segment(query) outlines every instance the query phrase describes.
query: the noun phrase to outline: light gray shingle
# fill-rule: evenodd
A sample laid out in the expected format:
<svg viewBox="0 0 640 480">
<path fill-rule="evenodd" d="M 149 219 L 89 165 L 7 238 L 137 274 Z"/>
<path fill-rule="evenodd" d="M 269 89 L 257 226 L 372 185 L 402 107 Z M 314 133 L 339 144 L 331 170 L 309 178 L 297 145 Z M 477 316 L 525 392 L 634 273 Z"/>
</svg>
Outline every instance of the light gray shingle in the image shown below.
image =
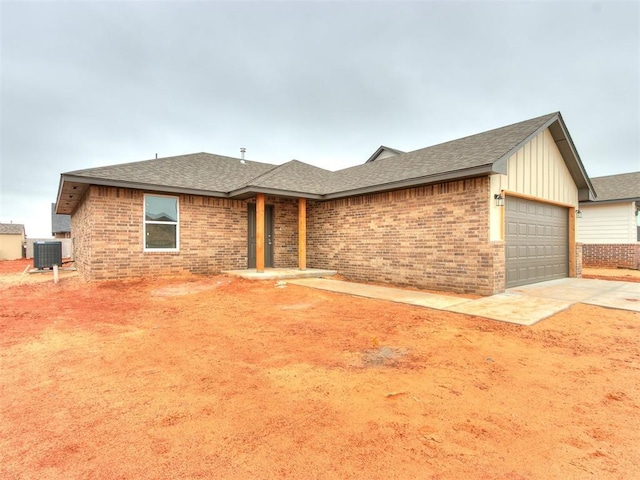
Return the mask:
<svg viewBox="0 0 640 480">
<path fill-rule="evenodd" d="M 0 234 L 13 235 L 18 235 L 23 234 L 24 230 L 24 225 L 22 224 L 0 224 Z"/>
<path fill-rule="evenodd" d="M 458 171 L 485 165 L 489 165 L 500 159 L 554 117 L 558 113 L 554 113 L 522 122 L 444 143 L 387 158 L 377 159 L 376 161 L 338 171 L 327 186 L 326 193 L 333 193 L 423 177 Z"/>
<path fill-rule="evenodd" d="M 246 160 L 243 164 L 240 159 L 211 154 L 203 153 L 198 153 L 109 166 L 74 171 L 65 173 L 65 175 L 129 182 L 149 185 L 164 186 L 202 190 L 216 192 L 227 192 L 240 188 L 254 178 L 274 168 L 274 165 Z"/>
<path fill-rule="evenodd" d="M 384 189 L 385 185 L 449 173 L 464 172 L 475 167 L 490 166 L 510 153 L 539 130 L 561 116 L 557 112 L 434 146 L 405 153 L 396 150 L 397 155 L 385 158 L 379 158 L 372 162 L 333 172 L 294 160 L 278 166 L 269 164 L 205 153 L 200 153 L 73 171 L 62 175 L 87 178 L 87 184 L 92 179 L 132 183 L 150 188 L 161 187 L 180 188 L 226 194 L 239 190 L 265 189 L 321 195 L 338 194 L 365 188 Z"/>
<path fill-rule="evenodd" d="M 605 176 L 592 178 L 591 180 L 597 195 L 596 201 L 605 201 L 623 199 L 636 199 L 640 198 L 640 172 L 634 172 L 630 173 Z"/>
</svg>

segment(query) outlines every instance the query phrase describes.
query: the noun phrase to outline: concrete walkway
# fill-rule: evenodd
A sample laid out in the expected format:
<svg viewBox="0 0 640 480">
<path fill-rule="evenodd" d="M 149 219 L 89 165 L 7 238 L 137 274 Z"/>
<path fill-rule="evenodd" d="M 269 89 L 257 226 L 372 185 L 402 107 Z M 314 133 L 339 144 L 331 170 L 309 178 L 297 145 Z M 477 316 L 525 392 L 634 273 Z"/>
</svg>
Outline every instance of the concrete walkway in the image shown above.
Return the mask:
<svg viewBox="0 0 640 480">
<path fill-rule="evenodd" d="M 482 317 L 522 325 L 532 325 L 546 318 L 562 311 L 577 303 L 583 303 L 605 307 L 640 312 L 640 283 L 568 278 L 545 282 L 509 289 L 504 293 L 476 299 L 434 294 L 389 287 L 361 284 L 323 278 L 310 278 L 306 279 L 288 280 L 288 283 L 340 293 L 402 303 Z"/>
<path fill-rule="evenodd" d="M 265 268 L 263 272 L 259 272 L 255 269 L 231 270 L 222 272 L 222 273 L 243 278 L 250 280 L 281 280 L 286 279 L 309 278 L 323 277 L 336 275 L 337 271 L 333 270 L 329 270 L 309 268 L 304 270 L 301 270 L 297 268 Z"/>
</svg>

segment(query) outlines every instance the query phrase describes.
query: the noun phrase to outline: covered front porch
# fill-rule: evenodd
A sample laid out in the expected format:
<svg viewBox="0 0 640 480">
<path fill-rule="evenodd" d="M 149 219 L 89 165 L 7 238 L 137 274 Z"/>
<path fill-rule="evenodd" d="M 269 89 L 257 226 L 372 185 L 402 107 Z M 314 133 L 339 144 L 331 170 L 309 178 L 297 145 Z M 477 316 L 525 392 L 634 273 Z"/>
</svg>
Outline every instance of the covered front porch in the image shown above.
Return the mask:
<svg viewBox="0 0 640 480">
<path fill-rule="evenodd" d="M 254 197 L 249 199 L 248 220 L 248 268 L 240 270 L 235 269 L 223 271 L 223 273 L 248 279 L 264 280 L 273 279 L 316 278 L 335 275 L 338 271 L 325 269 L 307 268 L 307 198 L 284 197 L 257 192 Z"/>
</svg>

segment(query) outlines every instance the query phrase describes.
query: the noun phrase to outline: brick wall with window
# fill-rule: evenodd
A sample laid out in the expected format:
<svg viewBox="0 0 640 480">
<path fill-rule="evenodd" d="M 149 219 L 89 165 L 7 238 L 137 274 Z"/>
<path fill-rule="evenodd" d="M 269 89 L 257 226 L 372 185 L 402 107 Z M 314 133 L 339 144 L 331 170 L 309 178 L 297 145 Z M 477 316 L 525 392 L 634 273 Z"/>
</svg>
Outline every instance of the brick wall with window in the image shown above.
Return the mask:
<svg viewBox="0 0 640 480">
<path fill-rule="evenodd" d="M 91 186 L 72 216 L 72 229 L 74 240 L 74 256 L 77 268 L 84 279 L 97 280 L 144 276 L 166 276 L 186 273 L 215 274 L 227 269 L 243 269 L 247 267 L 247 201 L 242 201 L 192 195 L 169 195 L 122 188 Z M 297 204 L 296 200 L 267 197 L 267 203 L 274 206 L 274 263 L 276 267 L 295 267 L 297 263 Z M 170 239 L 160 237 L 155 239 L 157 250 L 145 240 L 145 198 L 157 196 L 161 198 L 177 198 L 179 242 L 174 252 L 167 243 Z M 147 224 L 158 225 L 163 219 L 155 212 L 155 219 Z M 169 229 L 162 228 L 161 235 L 165 235 Z M 145 243 L 153 248 L 144 248 Z"/>
<path fill-rule="evenodd" d="M 308 266 L 333 269 L 353 280 L 389 283 L 443 291 L 466 292 L 488 295 L 504 289 L 504 244 L 489 242 L 489 180 L 485 177 L 395 191 L 320 202 L 309 202 L 307 219 L 308 237 L 307 242 Z"/>
<path fill-rule="evenodd" d="M 208 197 L 185 195 L 177 195 L 179 206 L 180 238 L 178 251 L 162 251 L 144 250 L 144 204 L 144 191 L 119 188 L 91 186 L 72 217 L 76 265 L 82 276 L 90 280 L 121 278 L 132 276 L 162 276 L 186 273 L 212 274 L 219 273 L 221 269 L 246 268 L 246 255 L 247 215 L 245 202 Z"/>
</svg>

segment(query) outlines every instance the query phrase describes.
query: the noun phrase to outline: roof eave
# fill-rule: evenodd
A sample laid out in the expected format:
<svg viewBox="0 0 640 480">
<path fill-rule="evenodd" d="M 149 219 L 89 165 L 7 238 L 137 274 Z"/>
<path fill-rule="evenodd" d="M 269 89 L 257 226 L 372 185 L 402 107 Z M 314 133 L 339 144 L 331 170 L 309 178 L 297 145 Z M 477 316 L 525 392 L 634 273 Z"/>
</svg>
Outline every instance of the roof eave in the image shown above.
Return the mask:
<svg viewBox="0 0 640 480">
<path fill-rule="evenodd" d="M 208 190 L 184 187 L 152 184 L 119 180 L 113 180 L 96 178 L 78 177 L 69 177 L 64 179 L 66 180 L 93 185 L 111 186 L 115 187 L 128 188 L 142 190 L 149 190 L 163 192 L 178 193 L 222 197 L 227 197 L 228 193 Z"/>
<path fill-rule="evenodd" d="M 560 152 L 565 159 L 569 156 L 574 160 L 573 164 L 568 164 L 567 166 L 578 187 L 584 189 L 588 189 L 588 195 L 585 200 L 595 199 L 597 195 L 593 186 L 586 172 L 576 148 L 565 124 L 560 113 L 557 113 L 558 118 L 556 122 L 549 126 L 549 130 Z M 579 183 L 580 179 L 583 183 Z"/>
<path fill-rule="evenodd" d="M 56 206 L 56 213 L 61 214 L 72 214 L 75 210 L 86 189 L 91 185 L 95 185 L 135 189 L 147 191 L 193 195 L 197 195 L 228 198 L 228 194 L 224 192 L 173 186 L 159 185 L 108 179 L 62 174 L 60 181 Z M 80 184 L 87 186 L 77 194 L 74 194 L 72 199 L 64 199 L 64 184 L 68 182 Z M 62 207 L 63 203 L 67 205 L 66 209 Z"/>
<path fill-rule="evenodd" d="M 460 180 L 488 175 L 495 173 L 499 173 L 494 171 L 491 164 L 461 170 L 420 177 L 382 184 L 354 189 L 330 193 L 323 196 L 325 200 L 375 193 L 438 183 L 449 181 Z"/>
<path fill-rule="evenodd" d="M 302 198 L 311 199 L 320 199 L 325 198 L 320 194 L 309 193 L 290 190 L 285 190 L 273 188 L 256 187 L 252 186 L 247 186 L 228 193 L 229 198 L 238 199 L 243 199 L 250 198 L 259 193 L 267 195 L 274 195 L 282 197 Z"/>
<path fill-rule="evenodd" d="M 581 206 L 588 206 L 617 203 L 625 203 L 640 202 L 640 197 L 630 197 L 632 198 L 612 199 L 602 200 L 598 200 L 580 201 L 579 204 Z"/>
</svg>

